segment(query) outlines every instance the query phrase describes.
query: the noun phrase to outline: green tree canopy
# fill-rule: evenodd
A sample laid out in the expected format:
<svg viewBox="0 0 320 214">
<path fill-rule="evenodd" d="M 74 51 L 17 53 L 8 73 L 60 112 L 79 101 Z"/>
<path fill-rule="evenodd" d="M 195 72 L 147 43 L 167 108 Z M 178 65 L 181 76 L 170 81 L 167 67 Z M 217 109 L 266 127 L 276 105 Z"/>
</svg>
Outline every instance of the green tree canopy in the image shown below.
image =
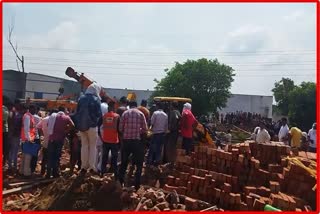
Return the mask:
<svg viewBox="0 0 320 214">
<path fill-rule="evenodd" d="M 316 121 L 316 84 L 312 82 L 304 82 L 300 84 L 302 85 L 296 87 L 290 92 L 288 100 L 289 100 L 289 114 L 288 112 L 289 120 L 291 125 L 299 127 L 303 130 L 306 131 L 311 128 L 312 124 Z"/>
<path fill-rule="evenodd" d="M 273 94 L 274 92 L 275 101 L 277 102 L 277 106 L 280 111 L 280 113 L 284 115 L 288 115 L 289 111 L 289 93 L 295 88 L 294 81 L 288 78 L 283 78 L 280 81 L 275 83 L 275 87 L 272 90 Z"/>
<path fill-rule="evenodd" d="M 198 60 L 188 60 L 183 64 L 176 62 L 175 66 L 169 70 L 166 70 L 167 74 L 161 81 L 155 80 L 157 84 L 153 96 L 174 96 L 191 98 L 192 100 L 193 112 L 197 115 L 205 114 L 209 112 L 214 112 L 219 108 L 225 107 L 228 98 L 231 94 L 230 92 L 231 84 L 234 80 L 233 77 L 234 75 L 232 67 L 219 63 L 217 59 L 213 60 L 208 60 L 203 58 Z"/>
</svg>

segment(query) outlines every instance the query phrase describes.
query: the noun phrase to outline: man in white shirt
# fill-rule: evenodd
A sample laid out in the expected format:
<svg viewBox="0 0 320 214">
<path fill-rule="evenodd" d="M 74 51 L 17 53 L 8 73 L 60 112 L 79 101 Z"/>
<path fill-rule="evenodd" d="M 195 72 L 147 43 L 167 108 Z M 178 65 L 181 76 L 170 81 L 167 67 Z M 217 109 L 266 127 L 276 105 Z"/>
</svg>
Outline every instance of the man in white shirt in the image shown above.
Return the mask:
<svg viewBox="0 0 320 214">
<path fill-rule="evenodd" d="M 37 126 L 42 119 L 38 114 L 40 109 L 39 108 L 38 106 L 30 106 L 30 113 L 33 115 L 35 123 L 35 126 Z M 31 165 L 31 171 L 32 173 L 35 172 L 36 167 L 38 160 L 38 151 L 36 155 L 34 156 L 32 156 Z M 40 136 L 38 128 L 36 128 L 35 131 L 36 132 L 35 139 L 34 143 L 40 145 L 40 141 Z M 40 148 L 40 146 L 39 146 L 39 150 Z"/>
<path fill-rule="evenodd" d="M 282 118 L 281 123 L 282 121 L 282 125 L 281 127 L 278 135 L 279 141 L 284 143 L 285 145 L 289 145 L 288 139 L 289 129 L 288 125 L 287 124 L 287 120 L 286 118 Z"/>
<path fill-rule="evenodd" d="M 251 135 L 251 139 L 255 141 L 256 141 L 256 139 L 257 135 L 260 130 L 260 128 L 258 125 L 254 130 L 254 131 Z"/>
<path fill-rule="evenodd" d="M 270 136 L 268 132 L 265 128 L 265 124 L 261 124 L 260 127 L 259 131 L 256 137 L 256 142 L 259 143 L 265 143 L 270 142 L 271 137 Z"/>
<path fill-rule="evenodd" d="M 49 115 L 48 115 L 38 123 L 36 127 L 37 129 L 41 129 L 43 134 L 44 139 L 43 140 L 42 149 L 42 153 L 41 170 L 41 174 L 43 175 L 45 174 L 48 161 L 48 146 L 49 138 L 48 127 Z"/>
<path fill-rule="evenodd" d="M 96 164 L 95 164 L 98 171 L 99 172 L 101 171 L 102 157 L 102 146 L 103 144 L 100 137 L 98 136 L 97 135 L 96 152 L 97 150 L 96 160 Z M 108 111 L 108 106 L 107 101 L 105 97 L 102 97 L 101 100 L 101 109 L 102 115 L 106 114 Z M 98 132 L 98 128 L 100 128 L 101 134 L 102 132 L 102 126 L 100 127 L 97 127 L 97 134 Z"/>
<path fill-rule="evenodd" d="M 150 146 L 149 151 L 147 162 L 149 164 L 151 164 L 156 165 L 160 163 L 163 144 L 165 139 L 165 135 L 168 130 L 168 118 L 167 114 L 163 111 L 163 104 L 161 103 L 157 103 L 157 110 L 152 114 L 151 121 L 151 128 L 153 135 Z"/>
<path fill-rule="evenodd" d="M 317 144 L 316 141 L 316 123 L 314 123 L 312 127 L 313 128 L 309 130 L 308 135 L 308 139 L 310 142 L 309 147 L 309 151 L 315 153 L 316 153 Z"/>
</svg>

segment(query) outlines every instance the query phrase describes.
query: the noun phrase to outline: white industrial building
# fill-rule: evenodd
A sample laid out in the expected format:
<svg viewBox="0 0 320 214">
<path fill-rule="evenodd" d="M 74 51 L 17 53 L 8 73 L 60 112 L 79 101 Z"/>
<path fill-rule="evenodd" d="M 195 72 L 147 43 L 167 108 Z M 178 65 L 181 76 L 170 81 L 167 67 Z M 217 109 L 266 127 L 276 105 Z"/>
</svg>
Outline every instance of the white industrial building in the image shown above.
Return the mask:
<svg viewBox="0 0 320 214">
<path fill-rule="evenodd" d="M 269 96 L 249 95 L 233 94 L 228 100 L 225 108 L 221 109 L 220 112 L 224 114 L 239 111 L 256 113 L 260 114 L 265 117 L 272 118 L 272 110 L 273 96 Z"/>
<path fill-rule="evenodd" d="M 80 94 L 81 88 L 79 83 L 70 79 L 64 79 L 36 73 L 27 73 L 22 75 L 22 73 L 11 70 L 3 70 L 3 94 L 7 96 L 12 100 L 16 98 L 27 98 L 27 97 L 39 99 L 56 99 L 59 94 L 59 88 L 64 87 L 64 95 L 75 94 Z M 272 109 L 273 97 L 271 96 L 247 95 L 233 94 L 228 100 L 225 108 L 221 109 L 220 112 L 225 114 L 231 112 L 241 111 L 246 112 L 258 113 L 265 117 L 272 118 Z M 128 92 L 133 92 L 136 94 L 138 105 L 144 99 L 148 100 L 153 91 L 147 90 L 116 89 L 110 88 L 105 88 L 105 90 L 109 95 L 118 99 L 123 96 L 127 96 Z M 19 84 L 12 88 L 12 84 L 15 79 L 19 79 Z"/>
</svg>

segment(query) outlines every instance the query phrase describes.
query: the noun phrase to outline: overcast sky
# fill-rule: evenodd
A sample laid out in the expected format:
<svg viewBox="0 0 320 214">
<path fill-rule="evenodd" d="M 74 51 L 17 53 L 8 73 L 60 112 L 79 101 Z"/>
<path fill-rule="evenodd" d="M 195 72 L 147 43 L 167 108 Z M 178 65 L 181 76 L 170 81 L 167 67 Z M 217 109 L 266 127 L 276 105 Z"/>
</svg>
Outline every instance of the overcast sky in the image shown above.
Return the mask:
<svg viewBox="0 0 320 214">
<path fill-rule="evenodd" d="M 175 61 L 182 62 L 188 59 L 211 58 L 216 58 L 221 62 L 233 67 L 236 74 L 235 80 L 232 85 L 231 92 L 239 94 L 270 95 L 275 82 L 283 76 L 291 78 L 298 84 L 304 81 L 315 81 L 316 77 L 315 63 L 316 27 L 316 3 L 280 4 L 263 3 L 257 4 L 250 3 L 236 4 L 232 3 L 226 4 L 219 3 L 195 4 L 144 4 L 140 3 L 130 4 L 75 4 L 3 3 L 3 41 L 4 69 L 16 69 L 15 57 L 6 39 L 8 34 L 8 26 L 13 20 L 15 24 L 13 40 L 17 42 L 19 53 L 25 55 L 25 72 L 34 72 L 68 78 L 64 72 L 69 65 L 79 72 L 83 72 L 105 87 L 118 88 L 148 89 L 152 90 L 155 85 L 152 79 L 164 77 L 164 68 L 171 68 Z"/>
</svg>

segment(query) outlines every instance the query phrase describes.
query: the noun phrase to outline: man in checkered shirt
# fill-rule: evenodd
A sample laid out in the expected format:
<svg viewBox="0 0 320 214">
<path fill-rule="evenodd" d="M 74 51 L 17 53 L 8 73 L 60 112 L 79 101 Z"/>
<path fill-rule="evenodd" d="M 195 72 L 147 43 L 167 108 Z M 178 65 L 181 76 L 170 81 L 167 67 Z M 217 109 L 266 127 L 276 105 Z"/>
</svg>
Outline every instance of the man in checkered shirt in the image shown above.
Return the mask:
<svg viewBox="0 0 320 214">
<path fill-rule="evenodd" d="M 145 117 L 143 113 L 137 109 L 137 102 L 129 102 L 130 109 L 125 111 L 122 115 L 120 119 L 119 130 L 122 134 L 123 138 L 123 144 L 121 150 L 121 164 L 119 172 L 119 180 L 122 185 L 124 183 L 124 179 L 128 164 L 130 153 L 133 157 L 133 161 L 136 165 L 137 169 L 135 175 L 135 188 L 138 190 L 140 187 L 140 182 L 143 164 L 144 158 L 144 145 L 141 140 L 141 136 L 145 135 L 147 131 L 147 125 Z"/>
</svg>

